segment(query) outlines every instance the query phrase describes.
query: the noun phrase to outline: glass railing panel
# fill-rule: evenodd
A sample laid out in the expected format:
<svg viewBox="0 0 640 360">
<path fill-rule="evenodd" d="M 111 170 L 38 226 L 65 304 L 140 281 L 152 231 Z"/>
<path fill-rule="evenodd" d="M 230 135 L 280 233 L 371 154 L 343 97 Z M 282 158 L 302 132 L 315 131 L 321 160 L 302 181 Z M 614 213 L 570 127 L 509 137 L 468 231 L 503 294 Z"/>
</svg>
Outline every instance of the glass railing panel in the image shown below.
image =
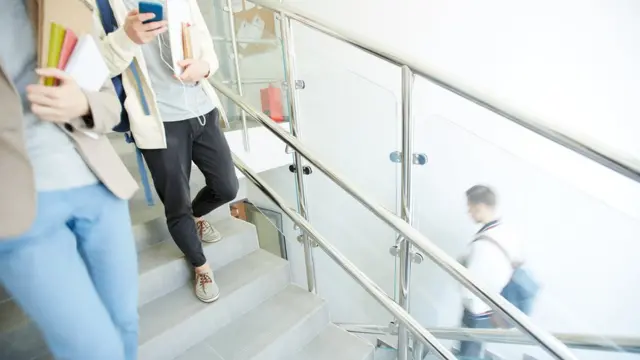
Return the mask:
<svg viewBox="0 0 640 360">
<path fill-rule="evenodd" d="M 523 261 L 542 287 L 535 299 L 531 316 L 534 323 L 551 332 L 561 332 L 629 336 L 640 333 L 640 325 L 632 315 L 640 296 L 636 279 L 640 272 L 633 251 L 640 225 L 632 203 L 624 203 L 618 192 L 627 190 L 630 202 L 640 199 L 632 187 L 615 186 L 627 180 L 578 156 L 532 133 L 431 85 L 418 81 L 413 102 L 415 118 L 414 147 L 416 152 L 425 154 L 429 158 L 427 165 L 414 167 L 413 189 L 415 227 L 455 259 L 467 254 L 471 242 L 481 226 L 470 217 L 465 191 L 478 184 L 487 185 L 497 194 L 497 209 L 494 218 L 501 218 L 503 234 L 495 235 L 512 244 L 515 252 L 521 252 Z M 411 313 L 426 327 L 460 327 L 462 313 L 461 286 L 430 260 L 413 266 L 411 289 Z M 525 353 L 522 347 L 490 344 L 486 347 L 508 359 L 520 359 Z M 620 359 L 616 353 L 580 352 L 580 359 Z M 547 359 L 540 349 L 532 356 Z M 600 183 L 600 188 L 592 186 L 596 177 Z M 477 215 L 478 206 L 471 210 Z"/>
<path fill-rule="evenodd" d="M 245 219 L 256 226 L 260 248 L 282 258 L 288 260 L 291 271 L 291 282 L 304 289 L 308 289 L 308 280 L 303 246 L 299 240 L 299 231 L 292 220 L 284 213 L 282 209 L 249 180 L 244 179 L 245 189 L 245 195 L 241 202 L 246 214 Z M 294 176 L 289 172 L 288 168 L 283 167 L 262 172 L 257 176 L 268 186 L 291 208 L 295 208 L 297 201 Z M 314 249 L 314 256 L 318 256 L 321 251 Z"/>
<path fill-rule="evenodd" d="M 280 23 L 277 15 L 270 10 L 262 8 L 244 0 L 238 1 L 215 0 L 204 5 L 209 10 L 206 16 L 209 20 L 211 36 L 221 65 L 214 77 L 229 87 L 242 94 L 245 101 L 255 108 L 261 110 L 276 122 L 288 129 L 289 116 L 288 112 L 282 41 L 280 35 Z M 244 121 L 249 129 L 260 127 L 259 123 L 249 116 L 243 115 L 243 111 L 231 101 L 221 95 L 222 103 L 226 110 L 230 123 L 230 131 L 242 129 Z M 248 137 L 250 142 L 254 131 L 250 131 Z M 257 140 L 252 142 L 257 146 L 261 143 Z M 229 4 L 230 2 L 232 15 L 230 17 Z"/>
<path fill-rule="evenodd" d="M 299 127 L 301 140 L 309 150 L 359 190 L 392 212 L 396 213 L 397 164 L 390 161 L 390 154 L 398 149 L 398 102 L 393 88 L 395 81 L 377 82 L 368 80 L 375 77 L 358 62 L 343 62 L 341 56 L 351 52 L 362 55 L 356 50 L 335 42 L 325 43 L 326 39 L 303 27 L 294 24 L 296 58 L 299 76 L 307 87 L 299 92 Z M 396 240 L 395 232 L 377 218 L 323 174 L 311 166 L 312 174 L 305 177 L 306 193 L 311 223 L 349 259 L 393 298 L 395 290 L 395 258 L 389 253 Z M 316 258 L 319 294 L 327 300 L 334 322 L 387 325 L 392 319 L 376 301 L 358 286 L 353 286 L 350 276 L 320 251 Z M 394 69 L 390 67 L 387 79 L 393 79 Z M 377 126 L 370 126 L 375 117 Z"/>
</svg>

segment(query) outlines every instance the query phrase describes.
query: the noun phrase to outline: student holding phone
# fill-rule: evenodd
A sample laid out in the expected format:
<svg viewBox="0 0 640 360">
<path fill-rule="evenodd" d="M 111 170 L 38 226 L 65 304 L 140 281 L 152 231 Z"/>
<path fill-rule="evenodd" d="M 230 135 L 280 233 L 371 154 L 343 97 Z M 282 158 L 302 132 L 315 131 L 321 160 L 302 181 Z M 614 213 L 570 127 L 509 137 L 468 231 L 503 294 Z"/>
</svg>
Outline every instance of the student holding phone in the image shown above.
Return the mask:
<svg viewBox="0 0 640 360">
<path fill-rule="evenodd" d="M 69 74 L 57 69 L 37 69 L 37 33 L 48 29 L 41 29 L 38 23 L 38 6 L 43 2 L 34 0 L 0 0 L 0 29 L 4 35 L 0 40 L 0 174 L 0 283 L 40 329 L 54 358 L 74 360 L 135 360 L 138 340 L 137 285 L 137 260 L 127 201 L 137 189 L 137 185 L 104 135 L 119 121 L 121 107 L 109 81 L 98 91 L 84 91 Z M 44 86 L 41 77 L 54 77 L 60 82 L 58 86 Z M 69 2 L 56 0 L 57 6 L 63 7 Z"/>
<path fill-rule="evenodd" d="M 238 185 L 229 147 L 219 125 L 223 111 L 213 87 L 206 80 L 218 69 L 218 61 L 210 35 L 196 0 L 170 3 L 188 7 L 193 58 L 181 61 L 178 65 L 184 69 L 180 77 L 175 77 L 172 62 L 167 18 L 172 16 L 164 1 L 151 3 L 128 0 L 98 0 L 98 15 L 103 19 L 114 18 L 116 26 L 106 25 L 102 40 L 104 55 L 116 84 L 121 81 L 125 108 L 136 145 L 140 148 L 152 176 L 157 193 L 164 205 L 168 228 L 174 240 L 195 270 L 195 294 L 202 302 L 213 302 L 219 298 L 219 289 L 214 280 L 212 271 L 203 252 L 202 242 L 217 242 L 222 236 L 203 216 L 234 199 L 237 193 Z M 206 184 L 192 201 L 190 197 L 189 180 L 193 161 L 205 176 Z M 137 82 L 134 72 L 140 74 Z"/>
</svg>

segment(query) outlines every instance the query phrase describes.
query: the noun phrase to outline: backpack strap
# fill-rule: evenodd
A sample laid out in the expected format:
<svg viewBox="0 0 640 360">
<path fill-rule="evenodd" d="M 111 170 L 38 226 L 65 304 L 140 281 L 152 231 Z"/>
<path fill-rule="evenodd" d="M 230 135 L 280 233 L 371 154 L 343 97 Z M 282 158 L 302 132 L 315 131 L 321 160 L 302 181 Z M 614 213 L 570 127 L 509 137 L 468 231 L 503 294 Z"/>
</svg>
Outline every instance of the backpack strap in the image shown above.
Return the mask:
<svg viewBox="0 0 640 360">
<path fill-rule="evenodd" d="M 112 78 L 112 82 L 116 93 L 122 105 L 121 119 L 121 123 L 114 128 L 114 131 L 120 132 L 124 132 L 126 142 L 134 144 L 136 152 L 136 158 L 143 188 L 148 206 L 153 206 L 154 202 L 147 173 L 144 164 L 144 160 L 140 149 L 136 146 L 132 135 L 127 132 L 130 131 L 128 115 L 124 107 L 126 96 L 123 85 L 121 74 Z M 114 13 L 108 0 L 96 0 L 96 3 L 103 28 L 106 34 L 109 34 L 116 30 L 118 26 Z M 150 113 L 148 103 L 143 91 L 142 83 L 137 69 L 133 61 L 129 66 L 132 72 L 137 85 L 144 113 L 148 116 Z"/>
<path fill-rule="evenodd" d="M 481 233 L 472 241 L 474 242 L 484 240 L 490 242 L 500 250 L 509 262 L 513 270 L 517 269 L 520 265 L 521 264 L 516 264 L 512 259 L 511 257 L 504 247 L 497 241 L 491 237 L 483 233 Z"/>
<path fill-rule="evenodd" d="M 133 143 L 135 148 L 136 154 L 136 158 L 139 172 L 141 176 L 141 183 L 142 183 L 146 201 L 148 206 L 154 206 L 155 202 L 152 194 L 150 184 L 147 173 L 144 163 L 144 159 L 141 150 L 136 146 L 133 137 L 128 133 L 123 134 L 127 143 Z"/>
</svg>

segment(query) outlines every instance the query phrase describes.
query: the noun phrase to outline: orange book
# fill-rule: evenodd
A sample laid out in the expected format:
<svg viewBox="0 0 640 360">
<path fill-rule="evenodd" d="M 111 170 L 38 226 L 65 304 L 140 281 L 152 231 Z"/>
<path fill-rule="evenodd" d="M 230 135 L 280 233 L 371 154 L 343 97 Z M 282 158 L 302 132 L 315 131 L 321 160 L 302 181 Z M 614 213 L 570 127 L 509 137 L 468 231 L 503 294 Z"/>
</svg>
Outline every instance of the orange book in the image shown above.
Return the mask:
<svg viewBox="0 0 640 360">
<path fill-rule="evenodd" d="M 59 59 L 57 68 L 61 70 L 65 69 L 68 61 L 71 56 L 78 41 L 78 37 L 71 29 L 67 29 L 65 33 L 64 39 L 62 45 Z"/>
<path fill-rule="evenodd" d="M 183 59 L 190 59 L 193 57 L 191 40 L 190 29 L 189 30 L 190 25 L 186 23 L 182 22 L 182 35 L 183 55 Z"/>
</svg>

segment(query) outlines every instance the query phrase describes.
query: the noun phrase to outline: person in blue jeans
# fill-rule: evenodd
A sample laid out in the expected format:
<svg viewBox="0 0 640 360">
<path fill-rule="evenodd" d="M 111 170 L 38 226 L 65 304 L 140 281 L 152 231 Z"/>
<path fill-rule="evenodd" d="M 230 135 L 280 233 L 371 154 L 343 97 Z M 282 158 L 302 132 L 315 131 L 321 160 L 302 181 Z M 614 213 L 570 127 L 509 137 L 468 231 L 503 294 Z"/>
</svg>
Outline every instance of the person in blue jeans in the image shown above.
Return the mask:
<svg viewBox="0 0 640 360">
<path fill-rule="evenodd" d="M 137 185 L 104 135 L 119 122 L 121 107 L 108 79 L 100 91 L 83 91 L 69 75 L 57 69 L 37 69 L 36 43 L 38 4 L 37 0 L 0 0 L 0 48 L 0 199 L 0 283 L 39 328 L 54 358 L 70 360 L 132 360 L 136 358 L 138 337 L 137 290 L 137 260 L 127 201 L 137 189 Z M 39 83 L 42 76 L 58 78 L 59 86 L 48 87 Z"/>
</svg>

